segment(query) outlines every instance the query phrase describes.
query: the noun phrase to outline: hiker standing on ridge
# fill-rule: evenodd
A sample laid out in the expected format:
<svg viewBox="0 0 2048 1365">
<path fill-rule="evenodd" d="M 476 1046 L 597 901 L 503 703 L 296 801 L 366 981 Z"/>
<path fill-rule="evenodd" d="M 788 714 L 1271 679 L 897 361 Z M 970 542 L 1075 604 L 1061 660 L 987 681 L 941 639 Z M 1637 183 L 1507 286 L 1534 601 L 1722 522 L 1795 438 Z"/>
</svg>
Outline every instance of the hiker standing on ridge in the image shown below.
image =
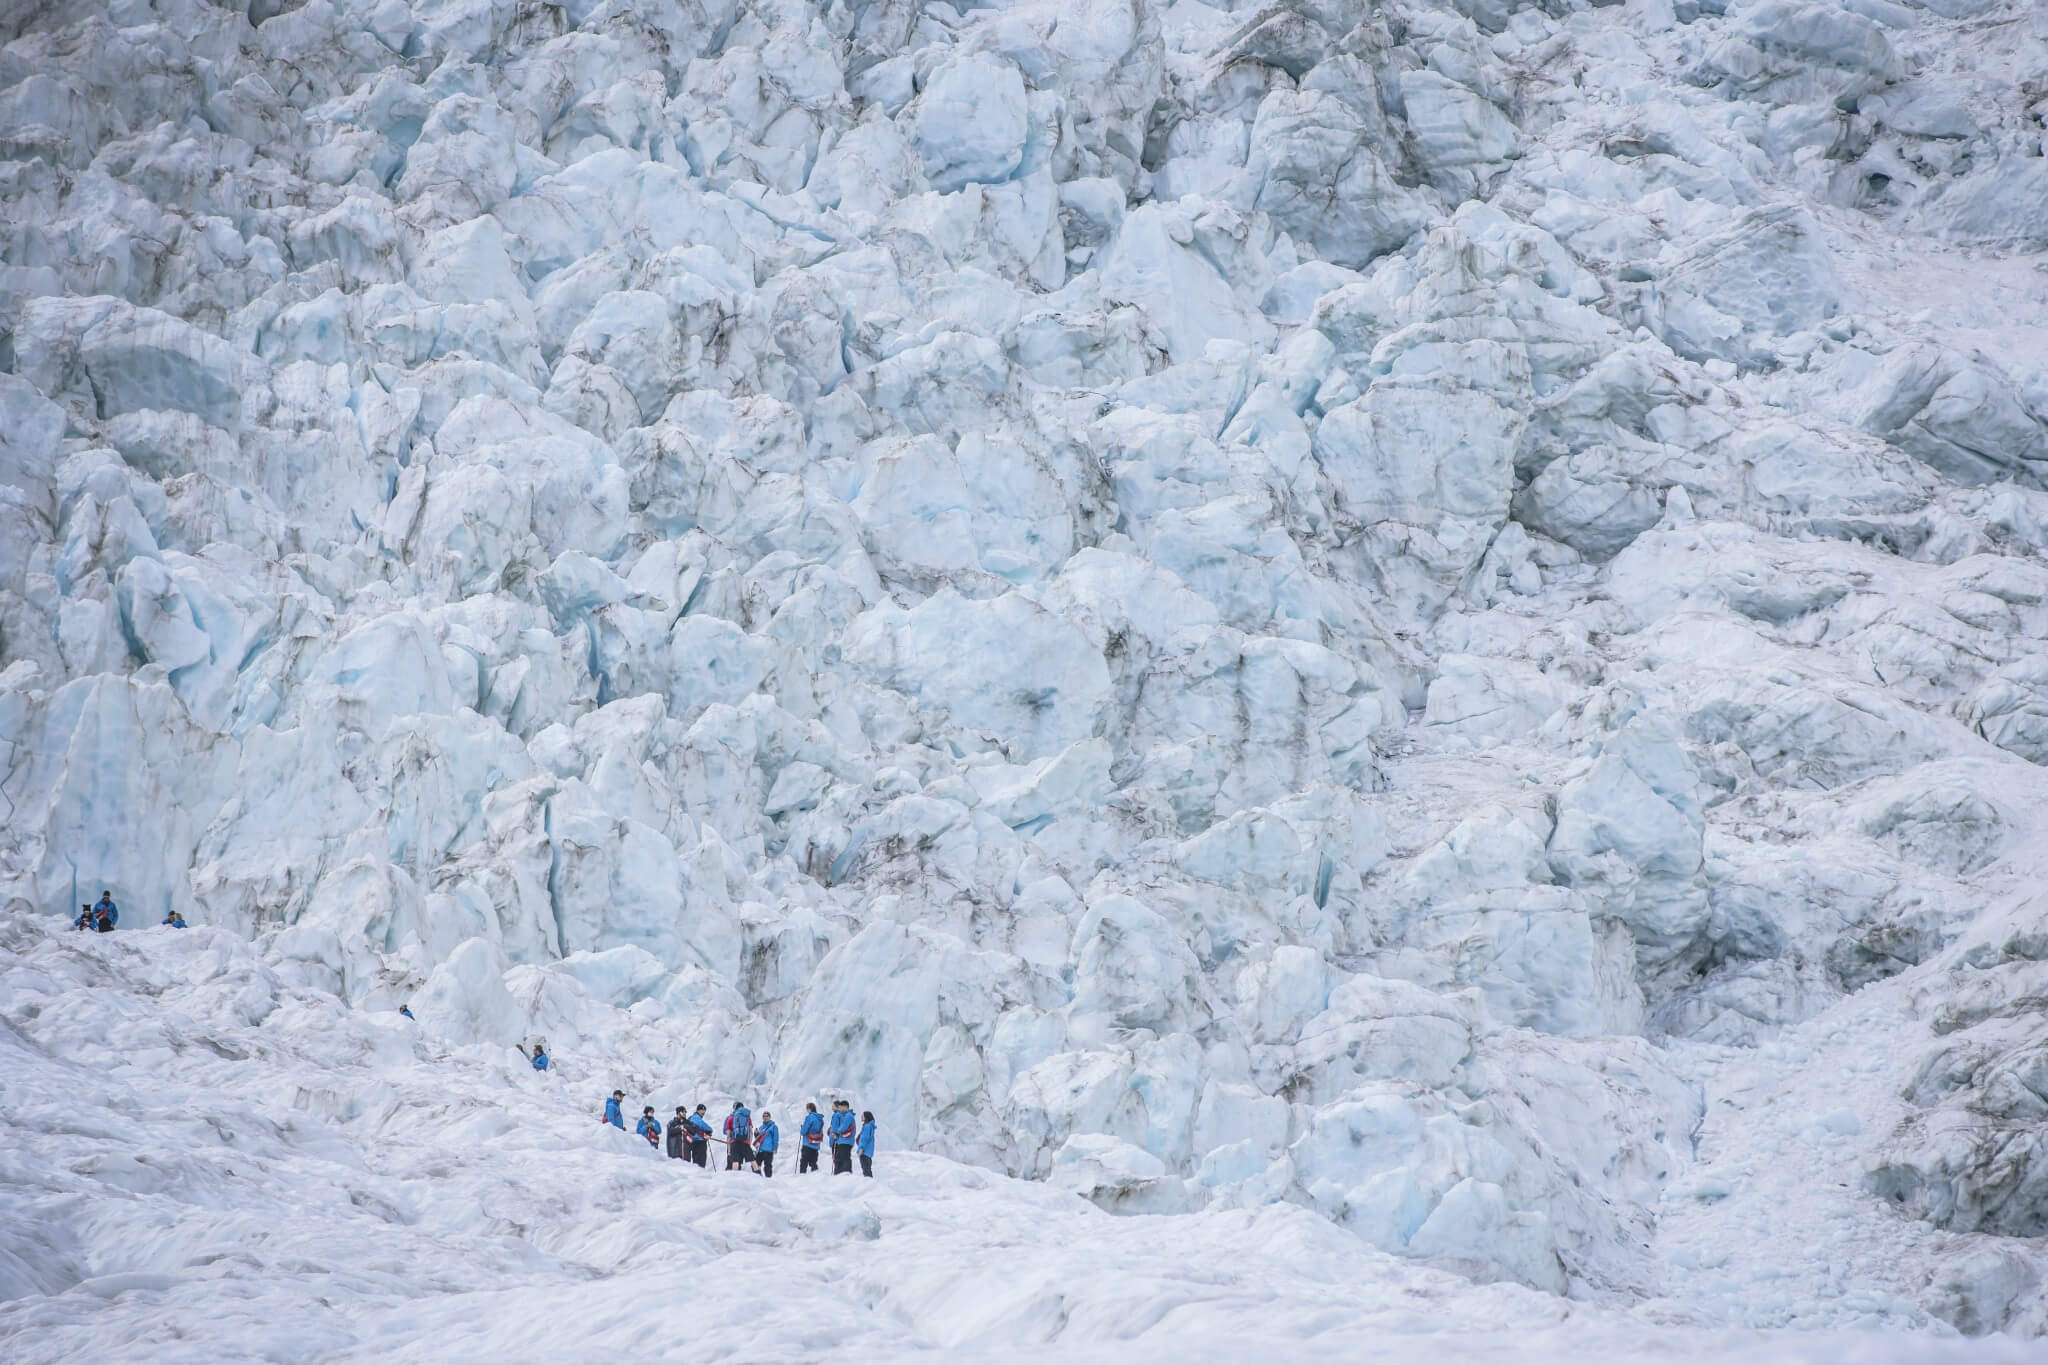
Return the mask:
<svg viewBox="0 0 2048 1365">
<path fill-rule="evenodd" d="M 688 1132 L 687 1107 L 679 1104 L 675 1110 L 675 1115 L 668 1123 L 666 1129 L 666 1156 L 672 1159 L 685 1159 L 688 1151 Z"/>
<path fill-rule="evenodd" d="M 752 1121 L 750 1112 L 741 1100 L 735 1100 L 732 1111 L 725 1120 L 724 1128 L 728 1146 L 726 1170 L 744 1169 L 751 1156 Z"/>
<path fill-rule="evenodd" d="M 636 1123 L 635 1131 L 645 1139 L 651 1147 L 659 1148 L 662 1138 L 662 1125 L 655 1115 L 652 1105 L 645 1107 L 642 1115 Z"/>
<path fill-rule="evenodd" d="M 601 1122 L 608 1123 L 623 1130 L 625 1126 L 622 1113 L 623 1091 L 615 1090 L 605 1103 L 603 1116 Z"/>
<path fill-rule="evenodd" d="M 800 1141 L 798 1174 L 817 1172 L 820 1151 L 823 1141 L 825 1122 L 814 1102 L 807 1102 L 805 1115 L 800 1126 Z"/>
<path fill-rule="evenodd" d="M 111 897 L 110 892 L 103 889 L 101 899 L 93 906 L 94 928 L 100 932 L 110 932 L 118 925 L 118 909 Z"/>
<path fill-rule="evenodd" d="M 873 1174 L 873 1159 L 875 1139 L 875 1120 L 871 1111 L 862 1111 L 861 1124 L 856 1143 L 862 1176 L 872 1178 Z"/>
<path fill-rule="evenodd" d="M 689 1118 L 688 1123 L 692 1136 L 690 1160 L 701 1168 L 708 1167 L 708 1144 L 712 1130 L 704 1104 L 699 1103 Z"/>
<path fill-rule="evenodd" d="M 772 1178 L 774 1159 L 779 1146 L 779 1128 L 772 1118 L 772 1113 L 764 1110 L 756 1147 L 757 1163 L 760 1173 L 766 1178 Z"/>
<path fill-rule="evenodd" d="M 850 1174 L 852 1170 L 852 1159 L 855 1140 L 856 1122 L 848 1101 L 836 1098 L 833 1102 L 833 1111 L 829 1128 L 833 1159 L 833 1174 Z"/>
</svg>

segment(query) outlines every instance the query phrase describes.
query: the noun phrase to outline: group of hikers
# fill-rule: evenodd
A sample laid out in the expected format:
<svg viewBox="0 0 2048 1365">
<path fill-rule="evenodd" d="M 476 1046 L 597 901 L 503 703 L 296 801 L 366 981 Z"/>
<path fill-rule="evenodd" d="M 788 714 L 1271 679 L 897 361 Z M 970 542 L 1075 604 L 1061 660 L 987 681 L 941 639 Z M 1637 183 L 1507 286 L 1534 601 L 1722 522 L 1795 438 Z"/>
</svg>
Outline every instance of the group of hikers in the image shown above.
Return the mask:
<svg viewBox="0 0 2048 1365">
<path fill-rule="evenodd" d="M 780 1130 L 771 1113 L 763 1110 L 758 1129 L 744 1101 L 735 1100 L 723 1123 L 723 1138 L 716 1138 L 704 1104 L 678 1106 L 665 1128 L 652 1106 L 646 1106 L 634 1128 L 650 1145 L 660 1149 L 666 1140 L 666 1156 L 708 1166 L 708 1145 L 715 1140 L 727 1148 L 725 1170 L 752 1170 L 771 1178 L 780 1142 Z M 861 1111 L 857 1124 L 849 1100 L 834 1099 L 829 1122 L 810 1101 L 799 1129 L 799 1174 L 817 1171 L 822 1147 L 831 1146 L 834 1174 L 851 1174 L 856 1156 L 863 1176 L 872 1177 L 876 1122 L 871 1111 Z M 104 890 L 98 903 L 83 905 L 73 929 L 109 932 L 117 925 L 119 912 L 109 892 Z M 522 1044 L 518 1049 L 535 1071 L 549 1071 L 551 1060 L 544 1040 L 536 1039 L 530 1051 Z M 602 1120 L 624 1130 L 624 1091 L 615 1090 L 605 1103 Z M 171 909 L 161 924 L 182 929 L 187 925 L 180 913 Z M 399 1013 L 407 1019 L 414 1018 L 408 1004 L 400 1006 Z"/>
<path fill-rule="evenodd" d="M 105 932 L 112 932 L 118 924 L 119 910 L 109 891 L 103 890 L 100 901 L 83 905 L 72 926 L 74 930 Z M 184 929 L 188 925 L 179 911 L 173 909 L 168 911 L 161 922 L 162 926 Z"/>
<path fill-rule="evenodd" d="M 750 1170 L 771 1178 L 780 1143 L 779 1127 L 770 1112 L 763 1110 L 758 1128 L 745 1102 L 736 1100 L 723 1122 L 723 1137 L 715 1137 L 705 1104 L 678 1106 L 665 1128 L 652 1106 L 646 1106 L 634 1128 L 650 1145 L 660 1149 L 666 1140 L 666 1156 L 708 1166 L 708 1145 L 716 1140 L 727 1148 L 725 1170 Z M 817 1171 L 822 1147 L 831 1146 L 834 1174 L 851 1174 L 856 1156 L 863 1176 L 872 1177 L 876 1122 L 871 1111 L 861 1111 L 857 1123 L 849 1100 L 834 1099 L 829 1120 L 809 1101 L 799 1129 L 799 1174 Z M 118 922 L 118 909 L 109 892 L 103 891 L 99 903 L 83 905 L 73 928 L 109 933 Z M 548 1072 L 552 1063 L 544 1040 L 536 1039 L 530 1051 L 522 1044 L 518 1049 L 535 1071 Z M 602 1120 L 624 1130 L 624 1092 L 616 1089 L 605 1102 Z M 183 917 L 174 909 L 166 914 L 162 925 L 186 928 Z M 408 1020 L 414 1017 L 408 1005 L 401 1005 L 398 1012 Z"/>
<path fill-rule="evenodd" d="M 652 1106 L 646 1106 L 633 1129 L 653 1147 L 662 1148 L 665 1140 L 667 1157 L 708 1166 L 708 1144 L 718 1141 L 727 1148 L 725 1170 L 752 1170 L 771 1179 L 780 1142 L 780 1130 L 770 1111 L 763 1110 L 758 1128 L 746 1103 L 737 1099 L 723 1121 L 723 1138 L 716 1137 L 704 1104 L 679 1105 L 665 1127 Z M 834 1099 L 830 1121 L 809 1101 L 799 1129 L 798 1174 L 817 1171 L 822 1147 L 831 1146 L 834 1174 L 851 1174 L 857 1154 L 862 1176 L 872 1177 L 876 1122 L 871 1111 L 862 1111 L 857 1124 L 849 1100 Z M 624 1092 L 616 1089 L 605 1102 L 601 1121 L 624 1129 Z M 543 1056 L 537 1043 L 535 1057 Z M 536 1060 L 536 1069 L 546 1069 Z"/>
</svg>

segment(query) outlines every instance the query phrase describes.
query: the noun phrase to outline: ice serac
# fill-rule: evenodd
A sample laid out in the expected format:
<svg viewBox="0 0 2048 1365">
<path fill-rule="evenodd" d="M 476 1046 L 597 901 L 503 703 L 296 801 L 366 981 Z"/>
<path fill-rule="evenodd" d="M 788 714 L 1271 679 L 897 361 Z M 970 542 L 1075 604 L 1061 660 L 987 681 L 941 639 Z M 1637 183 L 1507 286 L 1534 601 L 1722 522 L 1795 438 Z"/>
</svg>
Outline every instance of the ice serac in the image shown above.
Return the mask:
<svg viewBox="0 0 2048 1365">
<path fill-rule="evenodd" d="M 255 0 L 15 4 L 0 26 L 0 1041 L 41 1068 L 59 979 L 173 1002 L 268 1077 L 275 1027 L 335 1033 L 352 1059 L 261 1110 L 263 1132 L 410 1123 L 415 1103 L 362 1078 L 416 1056 L 480 1077 L 544 1035 L 577 1083 L 756 1101 L 789 1122 L 806 1098 L 849 1094 L 946 1198 L 983 1194 L 960 1162 L 1035 1181 L 1046 1208 L 1171 1215 L 1338 1255 L 1491 1303 L 1621 1306 L 1662 1323 L 2044 1330 L 2040 883 L 2048 777 L 2048 179 L 2041 147 L 2048 14 L 2029 0 L 1231 0 L 1037 0 L 995 7 L 765 0 Z M 0 1286 L 58 1302 L 129 1314 L 148 1298 L 128 1196 L 148 1162 L 85 1167 L 53 1144 L 49 1199 L 0 1224 Z M 560 1255 L 590 1284 L 661 1242 L 650 1227 L 522 1242 L 541 1197 L 502 1195 L 460 1266 Z M 1088 1331 L 1056 1275 L 967 1326 L 887 1294 L 859 1310 L 973 1348 Z M 887 1212 L 759 1206 L 763 1244 L 900 1245 Z M 37 936 L 105 888 L 125 907 L 114 940 Z M 157 1040 L 124 1002 L 118 1032 L 205 1074 L 192 1022 Z M 404 1227 L 446 1232 L 364 1181 L 334 1199 Z M 174 948 L 129 936 L 175 909 L 196 927 Z"/>
</svg>

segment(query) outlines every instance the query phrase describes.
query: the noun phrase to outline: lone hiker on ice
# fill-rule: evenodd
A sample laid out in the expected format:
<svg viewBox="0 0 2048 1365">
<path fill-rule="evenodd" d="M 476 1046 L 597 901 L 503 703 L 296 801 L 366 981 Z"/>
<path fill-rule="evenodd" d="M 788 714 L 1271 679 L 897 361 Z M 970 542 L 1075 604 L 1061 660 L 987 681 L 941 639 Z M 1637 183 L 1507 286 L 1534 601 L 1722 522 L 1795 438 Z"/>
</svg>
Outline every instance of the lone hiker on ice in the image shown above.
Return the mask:
<svg viewBox="0 0 2048 1365">
<path fill-rule="evenodd" d="M 772 1178 L 774 1159 L 779 1146 L 779 1129 L 770 1112 L 764 1110 L 755 1150 L 760 1173 L 766 1178 Z"/>
<path fill-rule="evenodd" d="M 830 1124 L 830 1135 L 833 1158 L 833 1174 L 850 1174 L 852 1170 L 853 1145 L 855 1141 L 856 1123 L 848 1101 L 839 1099 L 833 1101 L 833 1111 Z"/>
<path fill-rule="evenodd" d="M 685 1159 L 688 1151 L 688 1124 L 686 1106 L 678 1105 L 675 1110 L 675 1114 L 666 1127 L 666 1156 L 672 1159 Z"/>
<path fill-rule="evenodd" d="M 871 1111 L 862 1111 L 861 1122 L 856 1144 L 859 1155 L 862 1176 L 871 1178 L 873 1174 L 873 1160 L 875 1140 L 875 1120 Z"/>
<path fill-rule="evenodd" d="M 188 927 L 187 923 L 179 912 L 174 909 L 167 913 L 160 925 L 169 927 L 182 928 Z"/>
<path fill-rule="evenodd" d="M 750 1144 L 752 1136 L 752 1122 L 750 1112 L 741 1100 L 735 1100 L 732 1111 L 725 1120 L 724 1126 L 728 1147 L 726 1170 L 743 1169 L 751 1157 Z"/>
<path fill-rule="evenodd" d="M 662 1125 L 656 1116 L 652 1106 L 646 1106 L 635 1127 L 635 1131 L 645 1138 L 650 1146 L 659 1148 L 662 1138 Z"/>
<path fill-rule="evenodd" d="M 813 1102 L 806 1102 L 806 1114 L 800 1126 L 799 1174 L 816 1171 L 825 1128 L 824 1119 Z"/>
<path fill-rule="evenodd" d="M 708 1166 L 708 1144 L 712 1130 L 704 1104 L 699 1103 L 688 1121 L 692 1136 L 690 1160 L 701 1168 Z"/>
<path fill-rule="evenodd" d="M 531 1054 L 527 1054 L 523 1045 L 519 1049 L 523 1055 L 529 1056 L 530 1064 L 534 1070 L 543 1072 L 549 1070 L 550 1060 L 545 1048 L 544 1040 L 536 1040 Z"/>
<path fill-rule="evenodd" d="M 622 1111 L 623 1091 L 615 1090 L 605 1103 L 603 1116 L 601 1122 L 609 1123 L 623 1130 L 625 1126 L 623 1120 Z"/>
</svg>

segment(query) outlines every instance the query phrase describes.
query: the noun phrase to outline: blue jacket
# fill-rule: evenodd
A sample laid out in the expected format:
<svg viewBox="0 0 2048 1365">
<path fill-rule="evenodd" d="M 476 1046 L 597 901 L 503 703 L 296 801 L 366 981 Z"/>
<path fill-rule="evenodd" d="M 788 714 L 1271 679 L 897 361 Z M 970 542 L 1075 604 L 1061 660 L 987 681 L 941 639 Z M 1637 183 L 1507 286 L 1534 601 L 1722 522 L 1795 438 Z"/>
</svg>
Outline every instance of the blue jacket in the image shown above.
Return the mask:
<svg viewBox="0 0 2048 1365">
<path fill-rule="evenodd" d="M 620 1102 L 617 1098 L 608 1098 L 605 1103 L 603 1121 L 623 1129 L 624 1125 Z"/>
<path fill-rule="evenodd" d="M 701 1140 L 708 1138 L 712 1132 L 712 1127 L 706 1116 L 699 1114 L 691 1114 L 686 1121 L 696 1139 Z"/>
<path fill-rule="evenodd" d="M 851 1145 L 855 1139 L 856 1119 L 850 1111 L 836 1111 L 832 1116 L 830 1124 L 831 1143 L 835 1146 L 844 1146 Z"/>
<path fill-rule="evenodd" d="M 822 1145 L 824 1129 L 824 1117 L 820 1114 L 813 1112 L 806 1115 L 800 1126 L 800 1134 L 803 1145 L 814 1149 Z"/>
<path fill-rule="evenodd" d="M 662 1127 L 658 1119 L 649 1115 L 642 1115 L 635 1127 L 635 1131 L 651 1143 L 659 1142 L 662 1132 Z"/>
<path fill-rule="evenodd" d="M 549 1057 L 542 1051 L 536 1050 L 531 1059 L 531 1067 L 538 1071 L 546 1071 L 549 1067 Z"/>
<path fill-rule="evenodd" d="M 726 1121 L 727 1136 L 730 1140 L 741 1142 L 749 1140 L 752 1132 L 752 1123 L 750 1111 L 742 1105 L 731 1112 Z"/>
<path fill-rule="evenodd" d="M 861 1156 L 872 1157 L 874 1152 L 875 1136 L 875 1123 L 870 1120 L 860 1126 L 857 1141 L 857 1150 Z"/>
<path fill-rule="evenodd" d="M 118 908 L 110 898 L 103 897 L 101 901 L 95 904 L 94 909 L 95 916 L 104 911 L 107 915 L 110 924 L 118 924 Z"/>
<path fill-rule="evenodd" d="M 776 1152 L 779 1148 L 779 1126 L 771 1119 L 762 1124 L 754 1149 L 759 1153 L 766 1154 Z"/>
</svg>

